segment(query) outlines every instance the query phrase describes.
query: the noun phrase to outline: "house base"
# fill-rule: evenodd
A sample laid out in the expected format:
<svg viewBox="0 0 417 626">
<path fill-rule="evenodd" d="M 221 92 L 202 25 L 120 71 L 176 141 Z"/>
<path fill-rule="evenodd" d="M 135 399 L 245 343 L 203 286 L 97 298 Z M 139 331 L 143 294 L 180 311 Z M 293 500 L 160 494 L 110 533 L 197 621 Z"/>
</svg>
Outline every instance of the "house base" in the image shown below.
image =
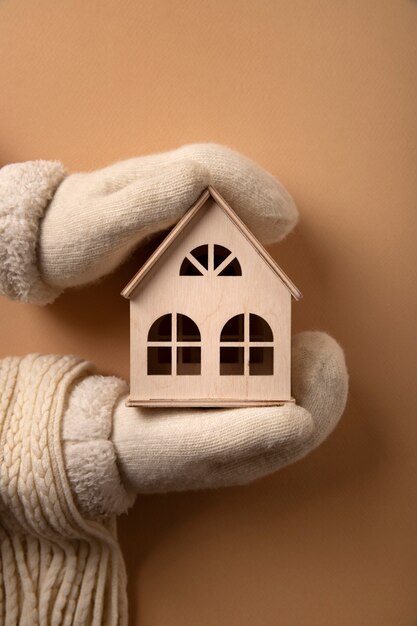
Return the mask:
<svg viewBox="0 0 417 626">
<path fill-rule="evenodd" d="M 159 400 L 155 399 L 149 400 L 134 400 L 129 398 L 126 402 L 126 406 L 137 406 L 153 408 L 159 407 L 162 408 L 181 407 L 185 408 L 189 407 L 212 408 L 230 408 L 251 407 L 274 406 L 281 406 L 288 403 L 294 403 L 296 399 L 292 398 L 287 400 L 269 400 L 265 401 L 259 400 L 247 400 L 237 401 L 239 400 L 215 399 L 171 400 L 171 401 L 163 399 Z"/>
</svg>

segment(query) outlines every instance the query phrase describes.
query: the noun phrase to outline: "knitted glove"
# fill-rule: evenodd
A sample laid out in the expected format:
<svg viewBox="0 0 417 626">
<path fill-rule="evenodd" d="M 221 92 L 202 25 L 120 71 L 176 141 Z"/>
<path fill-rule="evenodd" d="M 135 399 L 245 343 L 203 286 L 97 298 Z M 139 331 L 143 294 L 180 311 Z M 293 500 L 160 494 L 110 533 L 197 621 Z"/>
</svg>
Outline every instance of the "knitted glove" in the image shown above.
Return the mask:
<svg viewBox="0 0 417 626">
<path fill-rule="evenodd" d="M 185 146 L 175 151 L 131 159 L 91 173 L 67 175 L 59 162 L 39 161 L 8 165 L 0 171 L 0 292 L 14 299 L 40 304 L 52 302 L 65 288 L 90 283 L 114 270 L 140 242 L 173 226 L 191 206 L 209 184 L 214 185 L 239 213 L 243 220 L 260 240 L 265 244 L 282 239 L 295 225 L 297 212 L 291 197 L 273 176 L 248 159 L 224 147 L 208 144 Z"/>
<path fill-rule="evenodd" d="M 69 481 L 82 512 L 92 517 L 121 512 L 132 503 L 135 493 L 175 491 L 242 484 L 270 473 L 300 458 L 321 443 L 336 425 L 344 409 L 347 393 L 347 375 L 343 352 L 336 342 L 325 333 L 305 332 L 294 337 L 292 347 L 292 390 L 297 403 L 276 407 L 204 410 L 192 409 L 147 409 L 126 407 L 127 387 L 121 380 L 111 377 L 89 376 L 77 384 L 71 394 L 63 424 L 64 455 Z"/>
</svg>

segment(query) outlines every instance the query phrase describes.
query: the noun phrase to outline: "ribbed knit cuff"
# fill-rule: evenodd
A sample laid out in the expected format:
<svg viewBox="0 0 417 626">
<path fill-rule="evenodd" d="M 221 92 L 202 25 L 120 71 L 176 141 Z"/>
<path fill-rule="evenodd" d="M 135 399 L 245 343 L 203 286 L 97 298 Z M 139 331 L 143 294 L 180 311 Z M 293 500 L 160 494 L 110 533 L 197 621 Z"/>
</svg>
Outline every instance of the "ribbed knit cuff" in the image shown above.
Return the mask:
<svg viewBox="0 0 417 626">
<path fill-rule="evenodd" d="M 122 484 L 117 465 L 117 457 L 111 438 L 114 408 L 118 399 L 127 392 L 127 384 L 118 378 L 92 375 L 79 382 L 74 388 L 69 398 L 68 406 L 63 418 L 62 433 L 63 450 L 68 479 L 73 493 L 81 512 L 91 518 L 96 518 L 125 512 L 134 502 L 135 494 Z"/>
<path fill-rule="evenodd" d="M 37 263 L 37 249 L 39 238 L 40 221 L 54 193 L 66 175 L 62 164 L 56 161 L 30 161 L 4 166 L 0 172 L 0 293 L 12 299 L 42 305 L 50 303 L 62 292 L 44 283 L 40 275 Z"/>
</svg>

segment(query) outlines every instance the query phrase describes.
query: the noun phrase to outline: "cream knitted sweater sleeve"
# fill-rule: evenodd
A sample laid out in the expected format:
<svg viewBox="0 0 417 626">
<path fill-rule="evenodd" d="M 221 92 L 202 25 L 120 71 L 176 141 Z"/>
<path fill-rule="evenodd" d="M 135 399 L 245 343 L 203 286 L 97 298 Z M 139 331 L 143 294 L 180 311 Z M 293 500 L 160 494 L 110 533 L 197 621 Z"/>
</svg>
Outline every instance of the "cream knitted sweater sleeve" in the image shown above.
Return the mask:
<svg viewBox="0 0 417 626">
<path fill-rule="evenodd" d="M 23 358 L 7 358 L 0 361 L 0 623 L 9 626 L 32 626 L 36 624 L 64 625 L 79 624 L 101 626 L 127 623 L 126 577 L 122 558 L 116 537 L 114 513 L 124 509 L 133 501 L 121 485 L 117 472 L 112 445 L 109 441 L 111 406 L 123 390 L 123 384 L 114 378 L 103 389 L 103 403 L 94 414 L 86 410 L 84 423 L 75 423 L 70 416 L 80 398 L 72 392 L 81 387 L 83 379 L 90 380 L 95 376 L 90 365 L 74 357 L 28 355 Z M 65 431 L 68 441 L 63 447 L 63 416 L 68 407 Z M 91 498 L 86 498 L 87 488 L 91 490 Z"/>
</svg>

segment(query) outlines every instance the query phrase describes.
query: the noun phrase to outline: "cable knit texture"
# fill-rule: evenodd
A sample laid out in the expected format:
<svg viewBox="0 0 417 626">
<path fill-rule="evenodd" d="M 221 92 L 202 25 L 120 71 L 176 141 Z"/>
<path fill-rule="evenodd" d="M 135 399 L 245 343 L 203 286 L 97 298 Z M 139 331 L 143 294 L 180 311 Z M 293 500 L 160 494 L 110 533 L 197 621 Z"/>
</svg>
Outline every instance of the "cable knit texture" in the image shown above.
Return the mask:
<svg viewBox="0 0 417 626">
<path fill-rule="evenodd" d="M 42 279 L 38 271 L 37 254 L 40 221 L 49 202 L 65 175 L 63 167 L 60 163 L 52 161 L 33 161 L 3 167 L 0 171 L 0 293 L 14 299 L 37 304 L 46 304 L 53 301 L 60 293 L 62 289 L 47 285 Z"/>
<path fill-rule="evenodd" d="M 124 566 L 117 540 L 114 516 L 100 523 L 85 518 L 77 510 L 66 475 L 61 440 L 62 419 L 68 395 L 75 381 L 89 374 L 89 365 L 73 357 L 42 356 L 31 355 L 24 358 L 6 358 L 0 362 L 0 538 L 0 623 L 8 626 L 65 625 L 114 625 L 127 623 L 126 580 Z M 100 428 L 91 428 L 92 433 L 99 434 Z"/>
</svg>

